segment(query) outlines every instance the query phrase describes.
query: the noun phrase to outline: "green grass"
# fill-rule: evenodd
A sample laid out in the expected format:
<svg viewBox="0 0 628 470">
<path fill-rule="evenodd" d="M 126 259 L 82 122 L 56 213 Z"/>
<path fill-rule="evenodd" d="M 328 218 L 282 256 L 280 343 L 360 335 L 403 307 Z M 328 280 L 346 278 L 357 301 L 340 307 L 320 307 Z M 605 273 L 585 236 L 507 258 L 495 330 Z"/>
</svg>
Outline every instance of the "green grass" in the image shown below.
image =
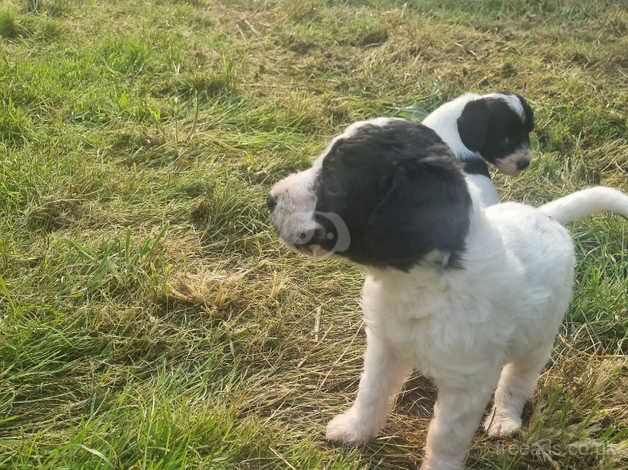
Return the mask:
<svg viewBox="0 0 628 470">
<path fill-rule="evenodd" d="M 326 421 L 350 403 L 357 386 L 364 342 L 359 309 L 360 271 L 341 260 L 308 261 L 286 252 L 270 227 L 263 199 L 273 181 L 308 164 L 335 133 L 354 120 L 381 115 L 419 116 L 464 91 L 516 90 L 529 98 L 537 114 L 532 168 L 516 179 L 495 175 L 503 197 L 536 204 L 593 183 L 628 189 L 626 28 L 628 11 L 619 1 L 418 1 L 204 0 L 106 2 L 61 0 L 13 1 L 0 5 L 0 468 L 405 468 L 419 463 L 435 390 L 420 376 L 410 380 L 383 435 L 367 446 L 353 450 L 327 444 L 322 437 Z M 617 468 L 625 466 L 628 422 L 626 360 L 628 248 L 626 222 L 617 217 L 599 216 L 571 225 L 578 251 L 577 290 L 551 361 L 541 378 L 521 437 L 499 443 L 477 434 L 467 466 L 478 469 Z"/>
</svg>

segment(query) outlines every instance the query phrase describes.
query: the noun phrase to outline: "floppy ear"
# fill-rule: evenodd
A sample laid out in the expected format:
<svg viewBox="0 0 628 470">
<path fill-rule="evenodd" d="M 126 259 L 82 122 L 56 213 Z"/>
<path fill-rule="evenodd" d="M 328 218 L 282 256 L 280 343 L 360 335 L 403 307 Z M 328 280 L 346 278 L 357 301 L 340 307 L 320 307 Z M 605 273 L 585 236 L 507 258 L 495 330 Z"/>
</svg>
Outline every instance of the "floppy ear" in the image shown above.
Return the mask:
<svg viewBox="0 0 628 470">
<path fill-rule="evenodd" d="M 489 113 L 487 102 L 483 99 L 479 99 L 467 103 L 457 121 L 457 126 L 459 134 L 464 145 L 472 151 L 478 151 L 483 147 L 486 137 L 488 126 L 488 121 Z"/>
<path fill-rule="evenodd" d="M 523 108 L 525 116 L 525 123 L 527 131 L 531 132 L 534 128 L 535 123 L 533 110 L 525 98 L 519 94 L 515 94 L 519 100 Z"/>
<path fill-rule="evenodd" d="M 464 248 L 464 240 L 468 231 L 470 198 L 463 176 L 450 158 L 440 157 L 429 157 L 419 161 L 403 162 L 398 165 L 386 192 L 377 206 L 369 216 L 366 234 L 366 246 L 371 258 L 379 265 L 394 267 L 406 271 L 432 250 L 440 250 L 448 255 L 449 266 L 456 266 L 458 256 Z"/>
</svg>

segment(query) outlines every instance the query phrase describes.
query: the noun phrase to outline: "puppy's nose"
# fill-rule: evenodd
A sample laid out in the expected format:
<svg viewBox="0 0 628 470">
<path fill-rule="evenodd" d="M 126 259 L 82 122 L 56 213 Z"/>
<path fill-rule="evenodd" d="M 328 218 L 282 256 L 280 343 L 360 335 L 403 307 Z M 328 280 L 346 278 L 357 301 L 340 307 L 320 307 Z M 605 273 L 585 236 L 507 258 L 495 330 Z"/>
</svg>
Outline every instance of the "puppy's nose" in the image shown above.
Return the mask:
<svg viewBox="0 0 628 470">
<path fill-rule="evenodd" d="M 277 201 L 275 197 L 270 194 L 269 193 L 266 200 L 267 206 L 270 212 L 272 212 L 276 206 L 277 205 Z"/>
<path fill-rule="evenodd" d="M 297 236 L 296 245 L 302 245 L 321 244 L 325 237 L 325 230 L 317 227 L 318 228 L 310 229 L 300 232 Z"/>
<path fill-rule="evenodd" d="M 517 163 L 517 169 L 521 171 L 525 169 L 529 166 L 530 162 L 529 160 L 519 160 Z"/>
</svg>

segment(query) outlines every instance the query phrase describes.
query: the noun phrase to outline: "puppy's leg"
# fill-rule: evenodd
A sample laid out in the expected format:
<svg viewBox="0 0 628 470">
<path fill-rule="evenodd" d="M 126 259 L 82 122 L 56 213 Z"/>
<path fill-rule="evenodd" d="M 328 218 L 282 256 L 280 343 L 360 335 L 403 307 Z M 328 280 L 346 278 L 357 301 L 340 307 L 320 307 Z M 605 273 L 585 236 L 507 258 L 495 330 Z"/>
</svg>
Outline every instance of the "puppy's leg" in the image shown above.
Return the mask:
<svg viewBox="0 0 628 470">
<path fill-rule="evenodd" d="M 361 378 L 358 392 L 355 402 L 349 410 L 333 418 L 327 425 L 326 439 L 352 444 L 362 443 L 376 436 L 383 427 L 394 402 L 395 398 L 411 369 L 409 365 L 399 360 L 385 343 L 374 335 L 369 333 L 367 328 L 367 349 L 365 354 L 364 371 Z"/>
<path fill-rule="evenodd" d="M 474 383 L 462 388 L 458 386 L 454 387 L 449 387 L 439 384 L 438 397 L 434 407 L 434 416 L 429 425 L 424 458 L 421 470 L 459 470 L 463 468 L 465 458 L 473 436 L 480 423 L 482 415 L 488 402 L 496 380 L 497 372 L 494 373 L 495 379 L 484 383 Z"/>
<path fill-rule="evenodd" d="M 534 391 L 539 372 L 547 361 L 551 351 L 551 343 L 549 345 L 528 353 L 514 360 L 503 367 L 494 398 L 494 404 L 484 423 L 484 428 L 491 437 L 505 437 L 513 435 L 521 429 L 521 415 L 525 404 Z"/>
</svg>

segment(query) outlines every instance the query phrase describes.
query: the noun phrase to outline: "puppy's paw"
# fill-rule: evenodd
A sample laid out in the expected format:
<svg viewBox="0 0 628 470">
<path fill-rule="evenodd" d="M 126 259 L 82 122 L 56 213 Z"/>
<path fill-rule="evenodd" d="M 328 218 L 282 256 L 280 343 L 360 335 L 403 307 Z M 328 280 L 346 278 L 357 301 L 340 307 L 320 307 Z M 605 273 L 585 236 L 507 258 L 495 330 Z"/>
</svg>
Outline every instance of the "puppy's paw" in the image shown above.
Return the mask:
<svg viewBox="0 0 628 470">
<path fill-rule="evenodd" d="M 353 407 L 344 413 L 336 416 L 328 423 L 326 430 L 326 439 L 343 443 L 349 445 L 358 445 L 362 444 L 376 436 L 379 430 L 377 426 L 364 417 L 359 415 Z"/>
<path fill-rule="evenodd" d="M 484 423 L 484 428 L 490 437 L 503 438 L 512 436 L 520 431 L 522 423 L 520 417 L 497 412 L 489 414 Z"/>
<path fill-rule="evenodd" d="M 424 460 L 419 470 L 461 470 L 464 468 L 462 462 L 451 462 L 434 459 L 430 459 L 428 460 Z"/>
</svg>

